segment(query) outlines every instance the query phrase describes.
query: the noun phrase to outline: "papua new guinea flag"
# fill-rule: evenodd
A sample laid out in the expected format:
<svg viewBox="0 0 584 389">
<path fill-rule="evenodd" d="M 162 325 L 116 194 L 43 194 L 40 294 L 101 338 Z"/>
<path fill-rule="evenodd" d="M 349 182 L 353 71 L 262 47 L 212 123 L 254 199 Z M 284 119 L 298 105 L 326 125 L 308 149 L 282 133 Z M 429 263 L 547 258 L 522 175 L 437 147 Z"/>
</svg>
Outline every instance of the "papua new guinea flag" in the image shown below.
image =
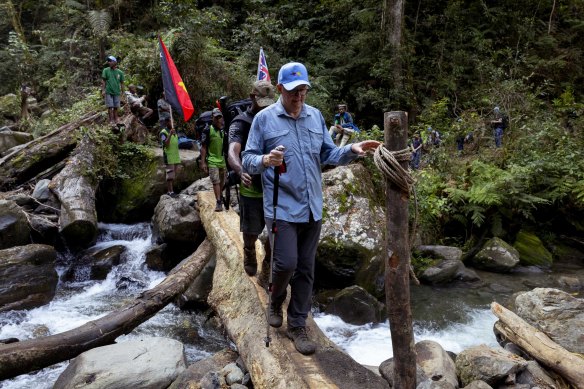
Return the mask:
<svg viewBox="0 0 584 389">
<path fill-rule="evenodd" d="M 163 86 L 166 99 L 172 107 L 173 109 L 182 114 L 185 122 L 190 119 L 194 112 L 194 108 L 182 79 L 167 49 L 159 35 L 159 40 L 161 64 Z"/>
</svg>

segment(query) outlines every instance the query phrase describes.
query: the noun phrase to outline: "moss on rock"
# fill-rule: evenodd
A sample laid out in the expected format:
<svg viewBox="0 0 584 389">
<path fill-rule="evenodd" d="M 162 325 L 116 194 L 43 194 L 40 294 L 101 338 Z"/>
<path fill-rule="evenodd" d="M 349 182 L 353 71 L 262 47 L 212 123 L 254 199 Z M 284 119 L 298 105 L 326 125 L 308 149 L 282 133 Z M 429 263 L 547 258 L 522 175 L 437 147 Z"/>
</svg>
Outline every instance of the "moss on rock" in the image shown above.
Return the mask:
<svg viewBox="0 0 584 389">
<path fill-rule="evenodd" d="M 535 234 L 521 230 L 517 235 L 514 245 L 514 248 L 519 252 L 520 262 L 524 265 L 550 267 L 553 262 L 552 254 L 546 249 L 540 239 Z"/>
</svg>

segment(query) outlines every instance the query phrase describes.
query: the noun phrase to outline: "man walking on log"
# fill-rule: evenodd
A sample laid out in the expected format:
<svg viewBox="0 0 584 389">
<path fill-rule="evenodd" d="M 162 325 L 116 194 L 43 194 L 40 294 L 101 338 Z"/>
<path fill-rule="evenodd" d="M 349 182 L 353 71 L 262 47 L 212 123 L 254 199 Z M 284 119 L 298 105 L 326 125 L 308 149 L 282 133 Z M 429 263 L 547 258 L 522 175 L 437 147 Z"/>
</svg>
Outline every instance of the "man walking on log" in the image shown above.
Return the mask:
<svg viewBox="0 0 584 389">
<path fill-rule="evenodd" d="M 265 225 L 262 199 L 263 193 L 261 175 L 250 175 L 242 168 L 240 152 L 245 148 L 253 119 L 257 113 L 274 102 L 275 89 L 269 81 L 262 80 L 254 82 L 250 97 L 253 105 L 246 111 L 233 119 L 229 128 L 229 138 L 228 161 L 233 170 L 239 175 L 241 180 L 239 205 L 240 215 L 240 229 L 243 235 L 244 249 L 244 256 L 243 263 L 245 272 L 250 276 L 254 276 L 257 272 L 257 262 L 255 244 Z M 269 274 L 270 248 L 267 244 L 266 255 L 259 280 L 262 286 L 266 286 Z"/>
<path fill-rule="evenodd" d="M 276 224 L 277 236 L 274 249 L 271 304 L 268 308 L 270 327 L 281 327 L 283 320 L 282 305 L 286 297 L 286 287 L 291 284 L 291 298 L 287 310 L 287 336 L 293 340 L 296 350 L 305 355 L 315 353 L 316 345 L 308 336 L 305 325 L 306 319 L 311 308 L 315 258 L 322 222 L 322 187 L 321 166 L 325 164 L 334 165 L 346 164 L 380 145 L 378 141 L 365 141 L 337 148 L 331 138 L 322 114 L 319 110 L 305 103 L 310 84 L 306 68 L 302 63 L 293 62 L 285 65 L 279 71 L 277 88 L 281 95 L 277 102 L 261 111 L 254 117 L 243 159 L 243 169 L 251 174 L 262 174 L 264 189 L 263 199 L 265 219 L 270 231 L 272 226 L 273 210 L 274 171 L 271 167 L 282 165 L 285 160 L 285 173 L 281 175 L 279 182 L 279 198 Z M 285 152 L 275 150 L 279 146 L 285 146 Z"/>
</svg>

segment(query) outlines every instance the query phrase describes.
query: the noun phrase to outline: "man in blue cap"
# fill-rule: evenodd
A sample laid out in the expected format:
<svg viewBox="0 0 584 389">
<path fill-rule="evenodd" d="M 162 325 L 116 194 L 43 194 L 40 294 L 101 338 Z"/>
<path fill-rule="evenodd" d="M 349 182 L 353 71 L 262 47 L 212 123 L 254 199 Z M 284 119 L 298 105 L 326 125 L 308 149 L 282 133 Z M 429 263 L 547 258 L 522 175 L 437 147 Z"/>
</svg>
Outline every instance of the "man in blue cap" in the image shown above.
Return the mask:
<svg viewBox="0 0 584 389">
<path fill-rule="evenodd" d="M 281 165 L 285 160 L 286 171 L 279 179 L 279 197 L 277 212 L 277 238 L 274 243 L 271 303 L 269 307 L 269 324 L 273 327 L 281 327 L 283 320 L 282 304 L 285 300 L 287 285 L 291 285 L 291 298 L 287 310 L 287 334 L 299 352 L 306 355 L 315 353 L 316 344 L 308 337 L 305 326 L 307 317 L 311 307 L 314 276 L 315 258 L 322 222 L 322 208 L 323 204 L 321 166 L 346 164 L 381 145 L 376 141 L 365 141 L 336 148 L 330 136 L 323 116 L 319 110 L 305 103 L 310 84 L 306 67 L 302 63 L 292 62 L 282 66 L 279 72 L 277 89 L 281 95 L 277 102 L 260 111 L 253 120 L 243 158 L 243 168 L 250 174 L 262 174 L 264 194 L 263 201 L 266 223 L 270 232 L 274 216 L 273 207 L 275 169 L 270 168 Z M 285 151 L 276 150 L 280 146 L 284 146 Z"/>
<path fill-rule="evenodd" d="M 124 73 L 117 68 L 118 62 L 116 57 L 112 56 L 108 56 L 107 59 L 108 67 L 104 68 L 102 72 L 102 94 L 105 98 L 105 103 L 108 110 L 109 122 L 114 125 L 118 123 L 118 109 L 120 106 L 120 97 L 123 93 L 124 77 Z"/>
</svg>

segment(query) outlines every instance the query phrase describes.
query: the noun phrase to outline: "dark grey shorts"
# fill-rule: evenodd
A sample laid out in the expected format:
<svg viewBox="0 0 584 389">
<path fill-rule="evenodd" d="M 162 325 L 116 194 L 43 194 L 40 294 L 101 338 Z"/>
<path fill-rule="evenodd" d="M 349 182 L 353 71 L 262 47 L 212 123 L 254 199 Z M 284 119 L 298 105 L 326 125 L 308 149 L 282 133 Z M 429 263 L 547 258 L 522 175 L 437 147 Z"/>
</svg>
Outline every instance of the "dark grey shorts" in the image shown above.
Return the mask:
<svg viewBox="0 0 584 389">
<path fill-rule="evenodd" d="M 240 231 L 249 234 L 260 235 L 265 225 L 263 205 L 263 198 L 255 198 L 242 196 L 240 195 L 239 203 L 240 215 Z"/>
</svg>

